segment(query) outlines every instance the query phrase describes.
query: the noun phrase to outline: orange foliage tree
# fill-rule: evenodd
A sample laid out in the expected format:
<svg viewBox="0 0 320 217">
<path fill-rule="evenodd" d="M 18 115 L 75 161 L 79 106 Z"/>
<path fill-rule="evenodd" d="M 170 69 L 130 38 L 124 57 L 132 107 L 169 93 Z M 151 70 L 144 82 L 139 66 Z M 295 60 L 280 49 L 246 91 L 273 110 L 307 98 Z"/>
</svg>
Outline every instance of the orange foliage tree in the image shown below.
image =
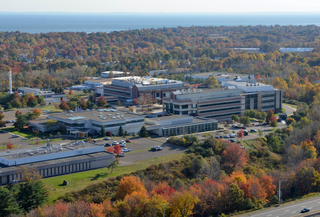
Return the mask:
<svg viewBox="0 0 320 217">
<path fill-rule="evenodd" d="M 10 150 L 14 148 L 14 146 L 10 141 L 8 142 L 7 143 L 7 148 L 10 149 Z"/>
<path fill-rule="evenodd" d="M 122 178 L 116 192 L 116 199 L 124 199 L 126 196 L 131 194 L 135 191 L 140 192 L 146 191 L 146 190 L 144 186 L 140 179 L 140 178 L 133 176 L 128 176 Z"/>
<path fill-rule="evenodd" d="M 33 114 L 35 114 L 38 118 L 41 114 L 41 110 L 36 108 L 34 109 L 33 110 Z"/>
</svg>

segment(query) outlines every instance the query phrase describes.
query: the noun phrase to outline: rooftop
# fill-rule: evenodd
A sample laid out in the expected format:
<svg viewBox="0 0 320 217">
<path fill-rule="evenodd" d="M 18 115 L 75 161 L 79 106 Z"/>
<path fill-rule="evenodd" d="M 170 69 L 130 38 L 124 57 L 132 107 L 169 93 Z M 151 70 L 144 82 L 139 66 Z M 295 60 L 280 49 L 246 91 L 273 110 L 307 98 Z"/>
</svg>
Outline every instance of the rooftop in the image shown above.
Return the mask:
<svg viewBox="0 0 320 217">
<path fill-rule="evenodd" d="M 128 77 L 123 77 L 117 78 L 112 81 L 112 85 L 126 87 L 131 87 L 134 85 L 136 85 L 138 87 L 143 87 L 156 85 L 163 86 L 163 85 L 178 84 L 182 85 L 185 84 L 181 81 L 171 80 L 164 78 L 154 78 L 150 76 L 141 76 L 143 77 L 135 76 L 126 76 Z"/>
<path fill-rule="evenodd" d="M 227 91 L 227 89 L 223 87 L 224 88 L 214 88 L 210 89 L 212 88 L 199 89 L 195 88 L 191 89 L 185 89 L 177 90 L 173 92 L 176 95 L 189 95 L 196 94 L 207 93 L 223 91 Z"/>
<path fill-rule="evenodd" d="M 250 92 L 267 91 L 271 91 L 273 90 L 273 86 L 271 85 L 261 83 L 253 81 L 251 82 L 243 82 L 229 81 L 225 81 L 227 82 L 222 82 L 222 86 L 227 87 L 234 86 L 241 90 L 245 92 Z"/>
<path fill-rule="evenodd" d="M 166 120 L 179 119 L 188 117 L 188 118 L 191 116 L 183 115 L 173 115 L 171 116 L 166 116 L 154 118 L 150 119 L 153 120 L 157 120 L 159 121 Z"/>
<path fill-rule="evenodd" d="M 145 118 L 142 116 L 134 113 L 130 113 L 125 111 L 121 111 L 114 109 L 97 109 L 99 110 L 89 111 L 83 111 L 79 112 L 65 113 L 51 114 L 49 117 L 52 119 L 61 118 L 59 119 L 71 120 L 75 121 L 78 120 L 82 121 L 83 120 L 92 120 L 102 122 L 123 120 L 127 119 L 136 118 Z"/>
<path fill-rule="evenodd" d="M 203 73 L 191 74 L 191 76 L 194 76 L 206 78 L 214 76 L 215 77 L 219 80 L 220 79 L 229 79 L 233 80 L 241 78 L 246 79 L 247 79 L 249 75 L 251 79 L 253 75 L 242 74 L 230 73 L 214 72 L 205 72 L 207 73 Z M 186 76 L 188 76 L 187 74 Z"/>
</svg>

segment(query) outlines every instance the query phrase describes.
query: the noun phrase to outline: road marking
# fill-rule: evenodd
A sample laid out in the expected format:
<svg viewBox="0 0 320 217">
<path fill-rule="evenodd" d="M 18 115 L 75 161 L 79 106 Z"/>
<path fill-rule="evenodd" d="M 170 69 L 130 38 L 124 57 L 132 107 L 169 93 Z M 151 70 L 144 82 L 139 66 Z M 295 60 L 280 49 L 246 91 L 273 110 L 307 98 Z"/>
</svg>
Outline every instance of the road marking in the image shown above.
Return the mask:
<svg viewBox="0 0 320 217">
<path fill-rule="evenodd" d="M 285 210 L 285 212 L 288 212 L 290 210 Z"/>
<path fill-rule="evenodd" d="M 296 213 L 296 211 L 290 213 L 292 213 L 292 214 Z"/>
<path fill-rule="evenodd" d="M 268 217 L 273 215 L 274 214 L 270 214 L 266 216 L 268 216 Z"/>
</svg>

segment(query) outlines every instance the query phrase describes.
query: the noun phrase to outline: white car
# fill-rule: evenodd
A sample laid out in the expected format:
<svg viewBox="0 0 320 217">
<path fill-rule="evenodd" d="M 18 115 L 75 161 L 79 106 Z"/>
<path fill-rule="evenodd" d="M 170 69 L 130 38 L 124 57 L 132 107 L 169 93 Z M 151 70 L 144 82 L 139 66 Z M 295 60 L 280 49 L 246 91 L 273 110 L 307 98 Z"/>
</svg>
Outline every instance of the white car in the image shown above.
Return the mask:
<svg viewBox="0 0 320 217">
<path fill-rule="evenodd" d="M 132 150 L 128 148 L 124 148 L 123 150 L 122 148 L 122 152 L 130 152 Z"/>
<path fill-rule="evenodd" d="M 113 141 L 112 143 L 113 147 L 114 145 L 118 145 L 119 143 L 117 141 Z"/>
<path fill-rule="evenodd" d="M 102 140 L 110 140 L 110 138 L 109 137 L 106 137 Z"/>
<path fill-rule="evenodd" d="M 122 143 L 125 144 L 127 143 L 123 140 L 122 141 L 121 139 L 120 144 Z"/>
<path fill-rule="evenodd" d="M 16 134 L 12 135 L 12 138 L 16 138 L 20 136 L 18 135 L 14 135 Z"/>
<path fill-rule="evenodd" d="M 229 138 L 236 138 L 236 136 L 237 135 L 233 134 L 228 135 L 231 137 Z"/>
<path fill-rule="evenodd" d="M 126 147 L 126 144 L 124 143 L 120 143 L 120 147 Z"/>
<path fill-rule="evenodd" d="M 73 111 L 71 110 L 69 110 L 68 113 L 73 113 Z"/>
</svg>

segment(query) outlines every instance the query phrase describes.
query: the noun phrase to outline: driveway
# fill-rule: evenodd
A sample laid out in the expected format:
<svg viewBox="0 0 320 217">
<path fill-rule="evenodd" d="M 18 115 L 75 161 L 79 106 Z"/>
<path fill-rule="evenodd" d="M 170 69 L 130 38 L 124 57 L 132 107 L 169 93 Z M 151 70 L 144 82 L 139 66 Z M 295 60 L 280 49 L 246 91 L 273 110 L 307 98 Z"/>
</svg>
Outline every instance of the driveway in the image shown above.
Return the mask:
<svg viewBox="0 0 320 217">
<path fill-rule="evenodd" d="M 297 110 L 296 108 L 293 108 L 288 105 L 282 104 L 282 107 L 286 110 L 287 116 L 293 115 L 293 112 Z"/>
</svg>

